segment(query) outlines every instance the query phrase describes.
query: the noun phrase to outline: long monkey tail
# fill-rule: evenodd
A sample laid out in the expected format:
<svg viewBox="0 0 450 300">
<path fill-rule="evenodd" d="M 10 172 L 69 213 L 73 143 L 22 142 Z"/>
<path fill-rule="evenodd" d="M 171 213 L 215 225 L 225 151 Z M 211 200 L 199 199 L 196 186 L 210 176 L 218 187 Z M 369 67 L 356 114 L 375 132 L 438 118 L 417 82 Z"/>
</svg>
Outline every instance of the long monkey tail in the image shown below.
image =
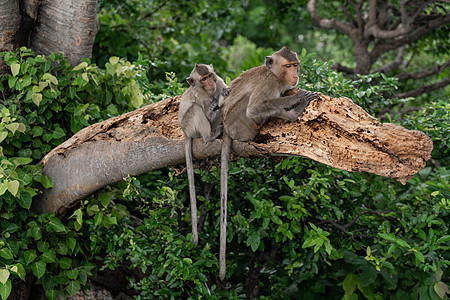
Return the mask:
<svg viewBox="0 0 450 300">
<path fill-rule="evenodd" d="M 228 181 L 228 170 L 229 166 L 228 163 L 231 149 L 232 141 L 231 137 L 224 131 L 223 136 L 222 148 L 221 153 L 221 173 L 220 210 L 220 238 L 219 261 L 219 276 L 222 281 L 225 277 L 226 273 L 226 243 L 227 215 L 227 203 Z"/>
<path fill-rule="evenodd" d="M 184 140 L 185 140 L 185 147 L 186 165 L 188 178 L 190 197 L 191 214 L 192 236 L 192 241 L 194 245 L 198 244 L 197 218 L 197 209 L 196 200 L 195 185 L 193 167 L 192 144 L 192 138 L 186 136 Z"/>
</svg>

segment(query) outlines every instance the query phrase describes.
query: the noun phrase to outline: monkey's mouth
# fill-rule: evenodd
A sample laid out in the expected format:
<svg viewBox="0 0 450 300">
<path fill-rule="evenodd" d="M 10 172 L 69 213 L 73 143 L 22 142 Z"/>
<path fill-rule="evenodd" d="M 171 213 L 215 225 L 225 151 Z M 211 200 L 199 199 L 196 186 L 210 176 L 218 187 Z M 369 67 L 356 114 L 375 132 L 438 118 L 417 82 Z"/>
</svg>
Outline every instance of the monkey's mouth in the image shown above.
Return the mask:
<svg viewBox="0 0 450 300">
<path fill-rule="evenodd" d="M 210 94 L 211 95 L 215 93 L 217 88 L 217 86 L 212 87 L 214 88 L 205 88 L 206 92 Z"/>
<path fill-rule="evenodd" d="M 294 87 L 295 86 L 298 84 L 299 79 L 297 78 L 293 78 L 289 80 L 288 84 Z"/>
</svg>

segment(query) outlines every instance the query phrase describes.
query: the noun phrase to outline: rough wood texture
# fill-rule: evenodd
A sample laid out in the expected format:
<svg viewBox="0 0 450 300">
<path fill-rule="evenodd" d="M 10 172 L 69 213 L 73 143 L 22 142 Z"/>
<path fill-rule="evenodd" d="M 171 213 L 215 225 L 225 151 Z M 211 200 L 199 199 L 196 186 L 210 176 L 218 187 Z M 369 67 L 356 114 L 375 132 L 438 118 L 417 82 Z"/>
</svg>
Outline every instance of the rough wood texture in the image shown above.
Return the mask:
<svg viewBox="0 0 450 300">
<path fill-rule="evenodd" d="M 7 51 L 16 49 L 22 46 L 30 48 L 37 54 L 49 55 L 53 52 L 64 52 L 70 62 L 74 66 L 79 64 L 82 58 L 91 57 L 92 49 L 96 34 L 99 28 L 99 24 L 97 16 L 97 0 L 2 0 L 0 7 L 0 51 Z M 5 65 L 4 61 L 0 58 L 0 74 L 9 72 L 9 68 Z"/>
<path fill-rule="evenodd" d="M 78 64 L 82 58 L 91 56 L 92 48 L 99 26 L 97 15 L 97 0 L 52 0 L 50 1 L 42 1 L 38 17 L 39 21 L 33 29 L 33 33 L 31 37 L 30 45 L 33 50 L 40 54 L 48 55 L 54 52 L 64 52 L 73 66 Z"/>
<path fill-rule="evenodd" d="M 18 44 L 16 34 L 19 29 L 20 25 L 20 13 L 19 0 L 5 0 L 1 2 L 0 17 L 0 51 L 9 51 L 14 49 Z M 5 64 L 3 58 L 0 58 L 0 74 L 5 73 L 9 71 L 9 67 Z"/>
<path fill-rule="evenodd" d="M 235 155 L 247 157 L 258 156 L 297 155 L 307 157 L 331 166 L 350 171 L 368 172 L 396 179 L 403 183 L 424 167 L 432 152 L 432 141 L 422 132 L 409 130 L 392 124 L 382 125 L 348 98 L 333 98 L 321 94 L 319 99 L 312 101 L 297 122 L 287 123 L 274 119 L 265 125 L 253 142 L 234 142 L 232 151 Z M 128 174 L 136 175 L 167 166 L 181 164 L 185 161 L 184 152 L 183 135 L 177 119 L 177 113 L 180 97 L 174 97 L 85 128 L 46 155 L 42 161 L 44 165 L 44 173 L 52 178 L 54 187 L 45 191 L 39 201 L 34 201 L 34 209 L 39 212 L 55 211 L 62 215 L 78 201 L 106 185 L 119 181 Z M 193 145 L 194 158 L 202 159 L 220 154 L 221 139 L 207 144 L 200 139 L 195 139 Z"/>
</svg>

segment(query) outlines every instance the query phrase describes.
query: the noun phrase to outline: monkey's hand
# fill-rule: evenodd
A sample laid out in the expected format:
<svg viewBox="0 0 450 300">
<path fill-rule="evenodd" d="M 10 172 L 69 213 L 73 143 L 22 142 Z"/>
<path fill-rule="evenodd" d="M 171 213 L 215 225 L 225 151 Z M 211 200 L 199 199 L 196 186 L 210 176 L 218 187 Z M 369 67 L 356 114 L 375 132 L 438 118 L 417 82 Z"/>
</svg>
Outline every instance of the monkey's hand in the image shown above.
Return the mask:
<svg viewBox="0 0 450 300">
<path fill-rule="evenodd" d="M 205 142 L 211 142 L 215 140 L 223 131 L 223 125 L 218 125 L 217 127 L 212 130 L 210 135 L 208 139 L 205 139 Z"/>
<path fill-rule="evenodd" d="M 211 112 L 215 112 L 219 110 L 220 109 L 219 104 L 220 97 L 213 97 L 211 103 L 210 101 L 210 106 L 209 108 Z"/>
<path fill-rule="evenodd" d="M 299 90 L 295 96 L 298 100 L 299 101 L 295 104 L 289 107 L 285 108 L 287 111 L 295 109 L 299 107 L 306 108 L 306 106 L 308 106 L 311 101 L 318 98 L 319 94 L 315 92 L 310 92 L 303 89 L 299 89 Z"/>
<path fill-rule="evenodd" d="M 303 106 L 306 107 L 312 100 L 317 99 L 319 94 L 315 92 L 310 92 L 303 89 L 299 89 L 299 90 L 295 96 L 300 100 L 300 103 L 298 104 L 302 105 L 305 103 L 307 103 Z"/>
<path fill-rule="evenodd" d="M 222 94 L 224 97 L 228 96 L 230 94 L 231 90 L 232 89 L 228 87 L 224 89 L 223 88 Z"/>
<path fill-rule="evenodd" d="M 318 98 L 319 94 L 315 92 L 310 92 L 303 89 L 299 89 L 298 93 L 294 96 L 300 100 L 294 105 L 285 109 L 286 111 L 286 115 L 292 120 L 290 121 L 295 121 L 303 112 L 306 107 L 308 106 L 311 101 Z"/>
</svg>

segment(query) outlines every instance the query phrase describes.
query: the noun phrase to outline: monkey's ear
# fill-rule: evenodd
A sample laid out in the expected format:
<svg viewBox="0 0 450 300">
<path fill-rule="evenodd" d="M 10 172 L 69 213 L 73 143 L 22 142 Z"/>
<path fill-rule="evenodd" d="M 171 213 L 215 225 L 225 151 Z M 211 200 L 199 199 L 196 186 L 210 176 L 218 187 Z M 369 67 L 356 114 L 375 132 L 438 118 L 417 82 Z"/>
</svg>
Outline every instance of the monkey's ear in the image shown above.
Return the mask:
<svg viewBox="0 0 450 300">
<path fill-rule="evenodd" d="M 270 68 L 272 67 L 273 61 L 273 57 L 271 56 L 266 56 L 266 64 L 267 68 L 271 69 Z"/>
<path fill-rule="evenodd" d="M 210 66 L 213 71 L 214 69 L 213 64 L 208 65 Z"/>
<path fill-rule="evenodd" d="M 189 85 L 193 87 L 195 86 L 195 83 L 193 79 L 189 77 L 186 79 L 186 80 Z"/>
</svg>

